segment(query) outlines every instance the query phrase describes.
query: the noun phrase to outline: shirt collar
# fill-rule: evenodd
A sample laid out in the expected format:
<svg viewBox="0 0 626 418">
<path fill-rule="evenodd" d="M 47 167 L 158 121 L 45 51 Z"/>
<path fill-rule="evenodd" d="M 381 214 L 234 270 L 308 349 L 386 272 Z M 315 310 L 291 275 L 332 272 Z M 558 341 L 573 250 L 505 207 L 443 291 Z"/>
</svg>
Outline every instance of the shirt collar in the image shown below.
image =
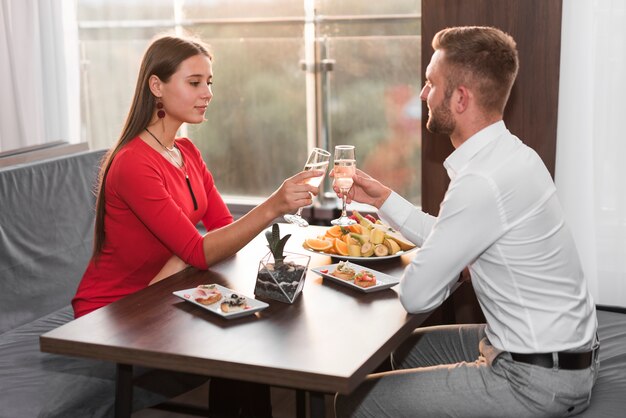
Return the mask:
<svg viewBox="0 0 626 418">
<path fill-rule="evenodd" d="M 484 128 L 469 138 L 444 160 L 444 165 L 451 180 L 461 171 L 478 152 L 507 130 L 504 122 L 501 120 Z"/>
</svg>

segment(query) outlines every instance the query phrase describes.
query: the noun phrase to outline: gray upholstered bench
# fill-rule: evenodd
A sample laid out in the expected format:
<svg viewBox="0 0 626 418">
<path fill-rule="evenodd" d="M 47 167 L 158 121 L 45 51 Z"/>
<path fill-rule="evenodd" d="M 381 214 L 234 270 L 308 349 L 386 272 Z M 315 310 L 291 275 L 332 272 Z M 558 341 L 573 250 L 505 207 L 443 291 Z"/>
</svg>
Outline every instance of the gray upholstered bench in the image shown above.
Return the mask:
<svg viewBox="0 0 626 418">
<path fill-rule="evenodd" d="M 42 353 L 39 348 L 39 336 L 73 319 L 70 302 L 91 254 L 95 197 L 93 193 L 99 163 L 104 151 L 88 151 L 54 159 L 0 169 L 0 418 L 55 417 L 99 417 L 112 416 L 115 390 L 115 369 L 114 364 Z M 135 395 L 135 410 L 158 403 L 165 398 L 137 388 Z"/>
<path fill-rule="evenodd" d="M 597 310 L 599 327 L 598 332 L 601 342 L 600 355 L 600 371 L 592 394 L 591 403 L 588 409 L 579 416 L 587 418 L 618 418 L 626 415 L 626 309 L 605 310 L 601 307 Z"/>
</svg>

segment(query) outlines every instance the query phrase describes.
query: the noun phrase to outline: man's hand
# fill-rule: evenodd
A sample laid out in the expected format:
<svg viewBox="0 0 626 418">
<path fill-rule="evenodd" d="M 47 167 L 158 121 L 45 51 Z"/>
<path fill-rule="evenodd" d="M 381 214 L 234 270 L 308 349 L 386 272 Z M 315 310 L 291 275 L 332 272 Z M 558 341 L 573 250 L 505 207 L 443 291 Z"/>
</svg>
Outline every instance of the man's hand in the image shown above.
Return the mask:
<svg viewBox="0 0 626 418">
<path fill-rule="evenodd" d="M 354 201 L 371 205 L 379 209 L 391 193 L 391 189 L 387 187 L 362 171 L 357 169 L 356 173 L 353 177 L 354 182 L 346 197 L 347 204 Z M 340 189 L 333 185 L 333 189 L 339 198 L 341 196 Z M 334 169 L 329 175 L 334 178 Z"/>
</svg>

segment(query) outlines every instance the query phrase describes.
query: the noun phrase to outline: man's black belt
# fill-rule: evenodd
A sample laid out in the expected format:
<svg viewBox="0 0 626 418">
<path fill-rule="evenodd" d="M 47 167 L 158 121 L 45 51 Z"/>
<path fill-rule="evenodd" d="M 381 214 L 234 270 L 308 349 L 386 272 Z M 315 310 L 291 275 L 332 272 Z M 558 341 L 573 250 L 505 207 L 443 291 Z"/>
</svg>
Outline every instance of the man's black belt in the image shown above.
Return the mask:
<svg viewBox="0 0 626 418">
<path fill-rule="evenodd" d="M 558 369 L 577 370 L 584 369 L 590 367 L 592 363 L 594 351 L 589 351 L 587 352 L 560 352 L 556 353 L 558 357 Z M 516 361 L 548 368 L 554 368 L 553 353 L 539 353 L 529 354 L 515 353 L 511 352 L 511 357 Z"/>
</svg>

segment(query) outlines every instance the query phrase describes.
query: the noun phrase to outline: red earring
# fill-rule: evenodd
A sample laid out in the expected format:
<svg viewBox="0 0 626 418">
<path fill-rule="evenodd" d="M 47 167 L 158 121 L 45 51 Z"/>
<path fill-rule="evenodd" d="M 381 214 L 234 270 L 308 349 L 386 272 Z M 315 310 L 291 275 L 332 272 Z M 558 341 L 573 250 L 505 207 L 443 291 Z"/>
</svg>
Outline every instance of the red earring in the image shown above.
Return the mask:
<svg viewBox="0 0 626 418">
<path fill-rule="evenodd" d="M 165 107 L 161 101 L 158 101 L 156 104 L 158 118 L 162 119 L 164 118 L 166 114 L 163 108 Z"/>
</svg>

